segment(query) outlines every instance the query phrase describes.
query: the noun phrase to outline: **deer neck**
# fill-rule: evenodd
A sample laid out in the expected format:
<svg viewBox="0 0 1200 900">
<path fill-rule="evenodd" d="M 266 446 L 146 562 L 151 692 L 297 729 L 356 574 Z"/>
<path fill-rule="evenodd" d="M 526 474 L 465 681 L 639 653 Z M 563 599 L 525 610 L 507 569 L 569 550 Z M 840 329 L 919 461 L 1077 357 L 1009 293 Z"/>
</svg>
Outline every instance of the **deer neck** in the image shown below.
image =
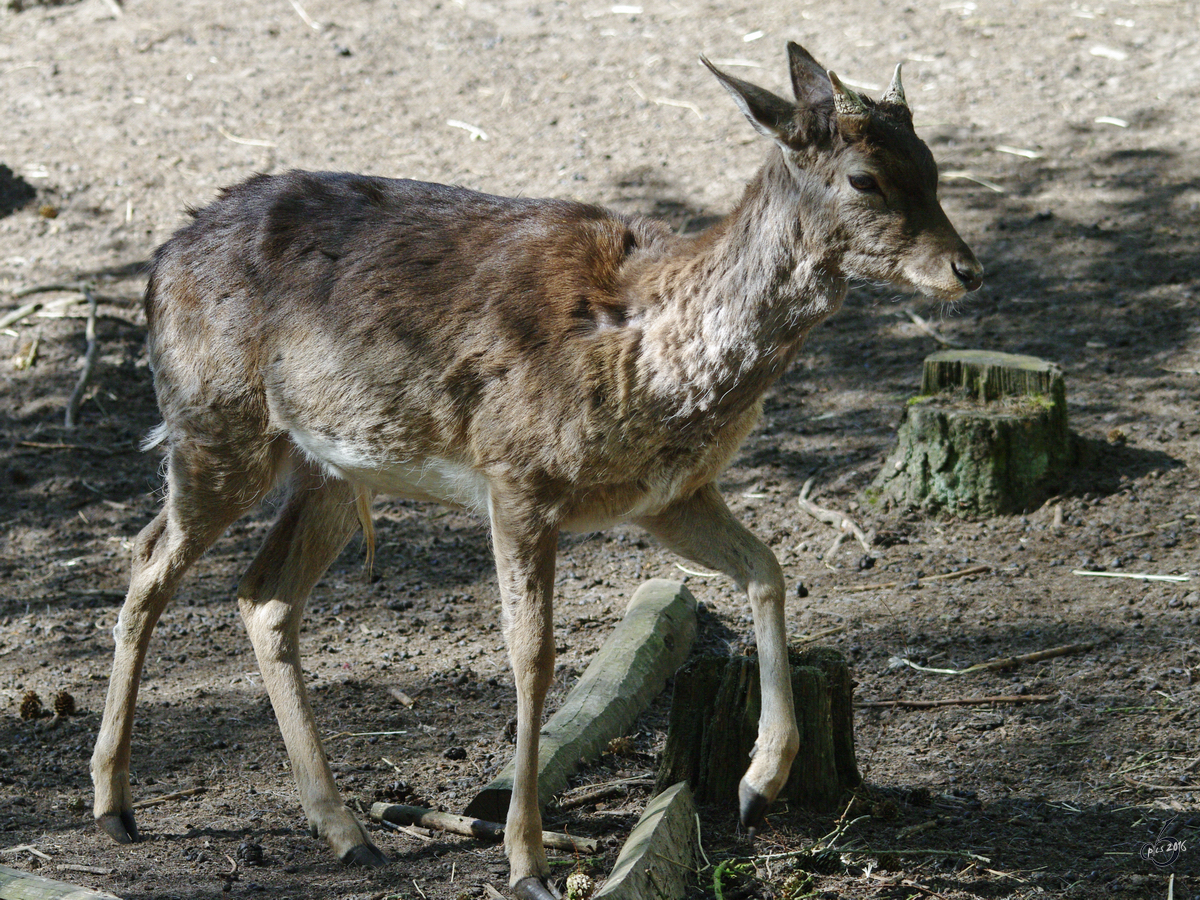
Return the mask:
<svg viewBox="0 0 1200 900">
<path fill-rule="evenodd" d="M 644 356 L 652 389 L 682 417 L 712 415 L 723 421 L 754 404 L 791 363 L 807 331 L 839 308 L 847 288 L 827 227 L 821 228 L 817 195 L 824 187 L 795 169 L 777 148 L 748 186 L 737 208 L 722 222 L 678 248 L 676 253 L 663 259 L 651 274 L 651 294 L 659 301 L 647 312 L 643 326 Z"/>
</svg>

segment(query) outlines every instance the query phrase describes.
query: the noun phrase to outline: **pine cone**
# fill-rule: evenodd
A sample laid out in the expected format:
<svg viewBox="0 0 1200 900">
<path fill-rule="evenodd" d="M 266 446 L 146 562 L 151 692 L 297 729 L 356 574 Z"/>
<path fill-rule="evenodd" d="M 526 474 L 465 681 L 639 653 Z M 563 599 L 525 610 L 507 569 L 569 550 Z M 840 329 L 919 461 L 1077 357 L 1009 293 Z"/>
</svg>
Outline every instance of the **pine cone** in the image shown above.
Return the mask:
<svg viewBox="0 0 1200 900">
<path fill-rule="evenodd" d="M 70 716 L 76 714 L 76 703 L 74 697 L 65 690 L 61 690 L 54 694 L 52 705 L 55 715 L 61 717 Z"/>
<path fill-rule="evenodd" d="M 22 720 L 34 720 L 40 718 L 45 714 L 41 700 L 35 692 L 29 691 L 24 695 L 19 708 L 19 715 Z"/>
</svg>

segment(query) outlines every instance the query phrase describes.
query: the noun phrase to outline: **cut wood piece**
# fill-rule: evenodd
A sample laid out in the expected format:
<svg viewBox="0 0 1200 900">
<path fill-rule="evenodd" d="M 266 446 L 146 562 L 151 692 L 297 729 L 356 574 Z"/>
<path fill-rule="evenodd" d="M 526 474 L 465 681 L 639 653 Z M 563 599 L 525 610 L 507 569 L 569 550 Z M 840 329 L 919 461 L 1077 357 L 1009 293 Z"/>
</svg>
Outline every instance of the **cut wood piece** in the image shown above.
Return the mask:
<svg viewBox="0 0 1200 900">
<path fill-rule="evenodd" d="M 89 889 L 50 879 L 22 871 L 0 866 L 0 897 L 4 900 L 120 900 L 112 894 Z"/>
<path fill-rule="evenodd" d="M 610 876 L 593 900 L 673 900 L 684 897 L 689 887 L 696 880 L 698 839 L 696 808 L 688 784 L 681 782 L 669 788 L 652 799 L 622 848 Z"/>
<path fill-rule="evenodd" d="M 683 583 L 653 578 L 640 586 L 628 604 L 625 616 L 602 646 L 563 703 L 541 730 L 539 746 L 538 789 L 541 806 L 566 786 L 569 778 L 579 765 L 597 759 L 612 738 L 622 736 L 688 656 L 696 634 L 696 600 Z M 511 761 L 466 807 L 465 815 L 498 822 L 505 821 L 512 791 L 514 767 Z"/>
<path fill-rule="evenodd" d="M 698 803 L 734 804 L 738 796 L 738 783 L 748 767 L 757 732 L 761 701 L 757 659 L 750 657 L 707 657 L 698 658 L 677 673 L 668 732 L 657 782 L 659 786 L 685 780 L 692 788 Z M 793 693 L 801 747 L 780 798 L 815 811 L 834 811 L 844 791 L 860 784 L 853 742 L 853 682 L 842 655 L 825 647 L 790 653 Z"/>
<path fill-rule="evenodd" d="M 1056 489 L 1068 472 L 1076 455 L 1067 420 L 1065 382 L 1061 370 L 1054 364 L 1034 357 L 976 350 L 946 350 L 925 359 L 921 394 L 909 401 L 899 431 L 897 448 L 890 456 L 868 495 L 884 496 L 901 506 L 979 515 L 1018 513 L 1040 503 Z"/>
</svg>

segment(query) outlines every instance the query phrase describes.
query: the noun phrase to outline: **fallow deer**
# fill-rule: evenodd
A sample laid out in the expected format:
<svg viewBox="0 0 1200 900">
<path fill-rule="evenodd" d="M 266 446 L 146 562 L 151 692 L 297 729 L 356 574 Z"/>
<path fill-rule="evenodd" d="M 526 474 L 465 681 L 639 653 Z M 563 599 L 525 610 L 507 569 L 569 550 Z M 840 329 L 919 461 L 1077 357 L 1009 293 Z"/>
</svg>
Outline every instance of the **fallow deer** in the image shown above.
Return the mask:
<svg viewBox="0 0 1200 900">
<path fill-rule="evenodd" d="M 185 571 L 234 522 L 277 486 L 288 491 L 282 512 L 237 589 L 238 602 L 280 727 L 310 826 L 347 863 L 375 866 L 387 861 L 336 791 L 302 680 L 298 643 L 302 611 L 311 588 L 361 525 L 372 548 L 370 501 L 377 494 L 429 500 L 477 512 L 489 521 L 517 702 L 515 783 L 505 834 L 513 891 L 524 900 L 551 898 L 536 784 L 539 726 L 555 663 L 551 605 L 558 534 L 635 522 L 686 559 L 727 574 L 749 595 L 764 689 L 756 749 L 740 787 L 740 820 L 753 828 L 784 783 L 799 745 L 787 668 L 783 576 L 775 555 L 732 516 L 714 483 L 759 417 L 764 393 L 785 371 L 809 330 L 840 307 L 850 281 L 883 282 L 950 302 L 981 286 L 982 268 L 939 206 L 935 160 L 914 131 L 899 72 L 877 102 L 853 92 L 793 42 L 788 48 L 795 103 L 728 75 L 703 60 L 771 148 L 733 213 L 700 235 L 680 236 L 659 222 L 573 202 L 495 197 L 460 188 L 347 174 L 297 172 L 253 178 L 224 192 L 156 252 L 145 299 L 150 357 L 162 420 L 150 442 L 165 447 L 167 491 L 163 510 L 136 538 L 129 591 L 115 628 L 115 662 L 92 764 L 97 822 L 116 841 L 137 841 L 129 777 L 131 729 L 139 679 L 152 630 Z"/>
</svg>

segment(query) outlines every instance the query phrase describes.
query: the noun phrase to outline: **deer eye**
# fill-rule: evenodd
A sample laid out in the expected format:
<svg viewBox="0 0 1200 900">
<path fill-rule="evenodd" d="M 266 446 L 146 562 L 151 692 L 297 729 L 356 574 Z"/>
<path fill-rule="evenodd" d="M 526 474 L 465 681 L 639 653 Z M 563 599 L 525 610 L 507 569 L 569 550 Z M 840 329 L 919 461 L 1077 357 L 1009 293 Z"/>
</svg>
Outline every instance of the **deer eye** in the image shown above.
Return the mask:
<svg viewBox="0 0 1200 900">
<path fill-rule="evenodd" d="M 856 190 L 865 193 L 881 193 L 878 183 L 872 176 L 864 174 L 851 174 L 848 179 L 851 186 Z"/>
</svg>

